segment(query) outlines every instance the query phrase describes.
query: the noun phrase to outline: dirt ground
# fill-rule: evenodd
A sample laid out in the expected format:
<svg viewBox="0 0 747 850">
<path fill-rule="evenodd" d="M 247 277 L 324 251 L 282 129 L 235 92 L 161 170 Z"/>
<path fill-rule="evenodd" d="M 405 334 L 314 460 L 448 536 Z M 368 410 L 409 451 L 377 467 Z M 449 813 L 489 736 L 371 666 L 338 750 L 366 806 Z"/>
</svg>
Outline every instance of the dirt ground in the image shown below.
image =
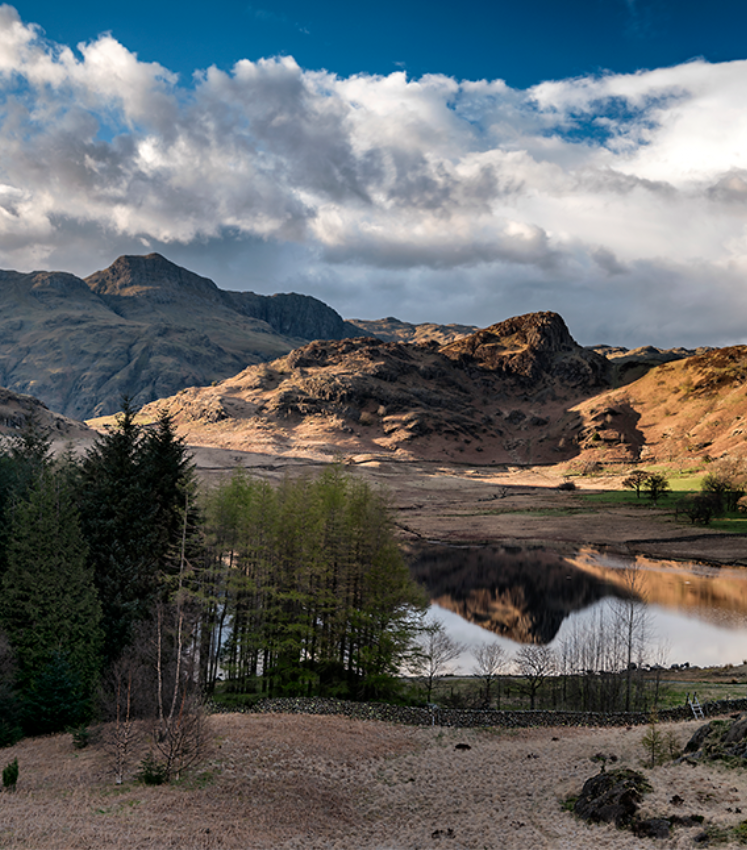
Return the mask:
<svg viewBox="0 0 747 850">
<path fill-rule="evenodd" d="M 646 729 L 585 729 L 463 730 L 405 727 L 346 718 L 279 715 L 223 715 L 210 718 L 216 748 L 209 762 L 181 783 L 151 788 L 131 781 L 116 787 L 106 753 L 96 745 L 74 751 L 69 734 L 28 740 L 3 751 L 3 760 L 18 758 L 20 773 L 16 793 L 0 793 L 0 847 L 52 850 L 166 848 L 248 850 L 424 850 L 435 848 L 462 850 L 546 848 L 550 850 L 586 850 L 693 847 L 703 827 L 675 827 L 670 838 L 654 842 L 605 825 L 586 825 L 563 808 L 564 800 L 579 793 L 585 780 L 600 771 L 594 755 L 617 756 L 616 765 L 644 770 L 654 788 L 643 804 L 641 816 L 702 815 L 707 823 L 730 828 L 745 820 L 747 809 L 747 773 L 705 766 L 673 765 L 643 769 L 641 741 Z M 677 740 L 684 745 L 698 725 L 694 722 L 671 725 Z"/>
<path fill-rule="evenodd" d="M 557 490 L 568 472 L 565 467 L 474 466 L 382 457 L 378 455 L 339 456 L 353 473 L 362 476 L 389 492 L 403 536 L 450 542 L 519 542 L 545 543 L 558 550 L 571 552 L 585 546 L 626 555 L 643 555 L 654 558 L 740 565 L 747 565 L 747 541 L 741 537 L 675 520 L 670 510 L 648 506 L 622 507 L 591 506 L 580 498 L 581 491 L 619 489 L 622 477 L 575 478 L 576 491 Z M 210 483 L 240 465 L 252 473 L 274 479 L 314 472 L 335 458 L 328 454 L 262 454 L 224 449 L 195 447 L 193 451 L 200 476 Z"/>
</svg>

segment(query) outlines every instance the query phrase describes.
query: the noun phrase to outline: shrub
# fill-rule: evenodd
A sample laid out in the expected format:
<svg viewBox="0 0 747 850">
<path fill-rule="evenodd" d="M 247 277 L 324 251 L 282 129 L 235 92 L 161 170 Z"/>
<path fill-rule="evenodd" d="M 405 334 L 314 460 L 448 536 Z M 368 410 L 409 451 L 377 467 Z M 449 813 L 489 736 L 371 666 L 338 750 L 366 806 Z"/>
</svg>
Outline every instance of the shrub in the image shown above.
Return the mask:
<svg viewBox="0 0 747 850">
<path fill-rule="evenodd" d="M 91 739 L 91 733 L 86 725 L 80 725 L 70 730 L 72 735 L 74 749 L 82 749 L 87 747 Z"/>
<path fill-rule="evenodd" d="M 15 791 L 17 781 L 19 773 L 18 759 L 16 758 L 3 769 L 2 776 L 3 787 L 9 791 Z"/>
<path fill-rule="evenodd" d="M 165 764 L 157 760 L 151 751 L 140 763 L 137 779 L 144 784 L 153 786 L 164 784 L 167 780 L 167 768 Z"/>
</svg>

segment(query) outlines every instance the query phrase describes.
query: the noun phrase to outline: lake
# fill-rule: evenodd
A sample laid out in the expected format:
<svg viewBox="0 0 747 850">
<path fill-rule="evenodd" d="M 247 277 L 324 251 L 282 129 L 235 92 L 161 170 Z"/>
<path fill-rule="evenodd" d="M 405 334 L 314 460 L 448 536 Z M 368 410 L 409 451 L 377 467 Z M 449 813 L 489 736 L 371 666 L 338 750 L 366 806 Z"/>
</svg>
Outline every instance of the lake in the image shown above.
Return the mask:
<svg viewBox="0 0 747 850">
<path fill-rule="evenodd" d="M 575 635 L 598 627 L 602 617 L 609 621 L 612 606 L 627 598 L 645 603 L 647 614 L 647 663 L 706 665 L 741 664 L 747 657 L 747 569 L 705 566 L 701 564 L 613 556 L 587 548 L 566 556 L 537 546 L 498 546 L 460 547 L 423 543 L 411 551 L 411 573 L 430 592 L 433 614 L 443 621 L 451 637 L 470 646 L 489 640 L 502 643 L 511 656 L 522 643 L 542 643 L 558 649 Z M 459 660 L 460 672 L 470 673 L 473 661 L 467 652 Z"/>
</svg>

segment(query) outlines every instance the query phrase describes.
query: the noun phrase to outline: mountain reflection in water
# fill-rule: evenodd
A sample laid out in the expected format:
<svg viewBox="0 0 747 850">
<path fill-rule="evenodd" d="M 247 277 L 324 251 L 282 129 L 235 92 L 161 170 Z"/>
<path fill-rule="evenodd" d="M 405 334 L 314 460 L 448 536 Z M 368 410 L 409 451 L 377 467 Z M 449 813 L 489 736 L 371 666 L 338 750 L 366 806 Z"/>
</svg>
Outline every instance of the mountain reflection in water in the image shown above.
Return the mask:
<svg viewBox="0 0 747 850">
<path fill-rule="evenodd" d="M 612 557 L 587 548 L 566 558 L 546 548 L 501 546 L 459 547 L 423 543 L 411 546 L 410 561 L 412 576 L 427 589 L 434 604 L 500 636 L 518 643 L 552 643 L 565 619 L 577 612 L 583 612 L 608 597 L 629 598 L 631 594 L 626 583 L 626 568 L 634 567 L 638 570 L 642 600 L 648 604 L 726 628 L 744 628 L 747 612 L 747 570 L 653 561 L 649 559 Z"/>
</svg>

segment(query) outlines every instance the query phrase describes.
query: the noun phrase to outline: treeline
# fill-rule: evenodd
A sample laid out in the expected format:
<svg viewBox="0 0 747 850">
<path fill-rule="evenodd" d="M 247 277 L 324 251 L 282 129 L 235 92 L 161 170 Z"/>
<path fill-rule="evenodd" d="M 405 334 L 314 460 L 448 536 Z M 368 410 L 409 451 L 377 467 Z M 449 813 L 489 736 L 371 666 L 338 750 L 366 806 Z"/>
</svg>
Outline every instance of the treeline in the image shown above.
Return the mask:
<svg viewBox="0 0 747 850">
<path fill-rule="evenodd" d="M 420 627 L 418 615 L 426 605 L 426 597 L 412 581 L 394 537 L 391 518 L 384 499 L 363 482 L 350 479 L 339 467 L 330 467 L 317 478 L 287 481 L 277 488 L 239 473 L 207 497 L 205 511 L 207 565 L 200 588 L 204 605 L 203 644 L 201 648 L 202 678 L 210 690 L 220 665 L 227 672 L 230 688 L 243 693 L 256 687 L 267 696 L 294 695 L 346 696 L 359 699 L 389 697 L 398 684 L 400 667 Z"/>
<path fill-rule="evenodd" d="M 314 480 L 284 481 L 277 489 L 240 473 L 207 493 L 198 493 L 192 460 L 165 413 L 148 429 L 136 425 L 134 410 L 126 403 L 115 427 L 101 437 L 82 459 L 69 452 L 54 459 L 48 435 L 32 420 L 0 453 L 0 746 L 27 734 L 45 733 L 86 724 L 93 719 L 116 720 L 116 748 L 126 744 L 130 719 L 151 716 L 154 740 L 161 744 L 185 733 L 184 717 L 225 677 L 229 689 L 277 695 L 333 695 L 357 698 L 390 696 L 397 688 L 399 665 L 418 631 L 427 600 L 411 579 L 395 541 L 389 511 L 382 497 L 335 466 Z M 173 746 L 184 756 L 184 742 Z"/>
</svg>

